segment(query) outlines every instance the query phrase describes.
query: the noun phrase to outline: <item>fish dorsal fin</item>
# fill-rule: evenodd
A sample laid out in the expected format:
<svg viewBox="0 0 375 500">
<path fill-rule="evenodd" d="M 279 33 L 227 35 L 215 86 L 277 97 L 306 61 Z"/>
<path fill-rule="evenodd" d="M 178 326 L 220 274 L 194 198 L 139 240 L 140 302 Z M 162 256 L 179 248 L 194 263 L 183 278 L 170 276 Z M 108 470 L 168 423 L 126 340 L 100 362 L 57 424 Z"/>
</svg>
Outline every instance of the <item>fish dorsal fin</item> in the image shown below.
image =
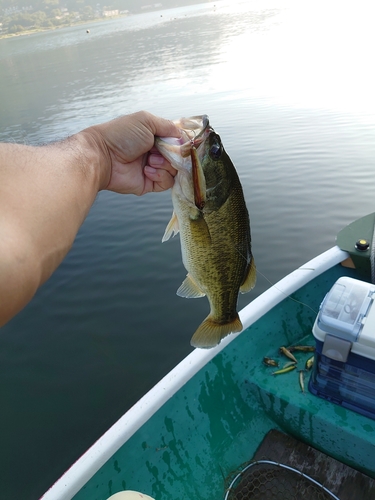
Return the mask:
<svg viewBox="0 0 375 500">
<path fill-rule="evenodd" d="M 256 268 L 254 260 L 252 256 L 251 260 L 246 277 L 240 288 L 240 292 L 242 293 L 246 293 L 250 291 L 255 286 L 256 280 Z"/>
<path fill-rule="evenodd" d="M 191 277 L 189 273 L 186 278 L 176 292 L 178 296 L 186 298 L 199 298 L 205 296 L 205 293 L 203 293 L 195 282 Z"/>
<path fill-rule="evenodd" d="M 166 228 L 164 235 L 162 239 L 162 243 L 168 240 L 179 233 L 179 225 L 177 217 L 174 211 L 172 215 L 172 216 Z"/>
</svg>

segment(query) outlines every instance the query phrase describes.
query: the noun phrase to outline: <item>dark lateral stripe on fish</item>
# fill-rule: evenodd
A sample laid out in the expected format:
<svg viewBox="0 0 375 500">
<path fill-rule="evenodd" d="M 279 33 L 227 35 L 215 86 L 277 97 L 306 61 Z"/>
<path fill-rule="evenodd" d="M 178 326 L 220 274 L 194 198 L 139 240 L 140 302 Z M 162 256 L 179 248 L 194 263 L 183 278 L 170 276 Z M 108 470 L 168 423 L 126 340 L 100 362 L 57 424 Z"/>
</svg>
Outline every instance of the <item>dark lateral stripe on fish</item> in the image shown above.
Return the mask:
<svg viewBox="0 0 375 500">
<path fill-rule="evenodd" d="M 207 115 L 183 118 L 175 122 L 181 130 L 181 139 L 167 138 L 156 138 L 155 143 L 157 148 L 177 170 L 172 195 L 174 214 L 167 228 L 163 242 L 175 233 L 180 232 L 181 249 L 184 265 L 196 287 L 187 281 L 178 289 L 178 294 L 187 297 L 198 297 L 206 295 L 210 305 L 210 314 L 197 330 L 192 339 L 192 346 L 208 348 L 216 346 L 228 334 L 241 331 L 242 327 L 236 310 L 239 290 L 243 293 L 249 291 L 255 283 L 256 272 L 251 250 L 251 240 L 249 218 L 240 181 L 232 161 L 225 151 L 219 135 L 210 127 Z"/>
</svg>

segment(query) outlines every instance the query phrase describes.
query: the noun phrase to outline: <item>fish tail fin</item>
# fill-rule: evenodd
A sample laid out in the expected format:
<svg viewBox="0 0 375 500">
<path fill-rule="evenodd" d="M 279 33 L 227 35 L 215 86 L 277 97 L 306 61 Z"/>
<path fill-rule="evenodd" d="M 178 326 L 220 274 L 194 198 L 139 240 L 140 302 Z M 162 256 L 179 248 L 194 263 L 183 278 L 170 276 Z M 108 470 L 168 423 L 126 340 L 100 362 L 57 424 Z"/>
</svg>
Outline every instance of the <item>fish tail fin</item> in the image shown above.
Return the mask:
<svg viewBox="0 0 375 500">
<path fill-rule="evenodd" d="M 231 333 L 240 332 L 243 328 L 242 324 L 237 313 L 236 317 L 229 322 L 223 324 L 216 321 L 209 315 L 200 325 L 194 334 L 191 340 L 191 344 L 193 347 L 204 348 L 212 348 L 219 344 L 224 337 Z"/>
</svg>

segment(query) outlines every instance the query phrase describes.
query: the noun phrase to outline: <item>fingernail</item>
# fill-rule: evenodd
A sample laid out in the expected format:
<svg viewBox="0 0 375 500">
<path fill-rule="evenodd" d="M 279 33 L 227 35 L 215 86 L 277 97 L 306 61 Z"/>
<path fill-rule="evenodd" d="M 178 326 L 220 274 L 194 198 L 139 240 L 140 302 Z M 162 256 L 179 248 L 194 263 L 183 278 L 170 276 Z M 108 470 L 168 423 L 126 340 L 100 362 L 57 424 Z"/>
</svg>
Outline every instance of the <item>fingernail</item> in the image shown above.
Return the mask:
<svg viewBox="0 0 375 500">
<path fill-rule="evenodd" d="M 144 169 L 148 172 L 152 174 L 156 173 L 157 171 L 158 170 L 152 167 L 153 166 L 146 165 Z"/>
<path fill-rule="evenodd" d="M 164 158 L 160 155 L 155 154 L 151 154 L 149 157 L 149 163 L 152 164 L 156 165 L 160 165 L 164 163 Z"/>
</svg>

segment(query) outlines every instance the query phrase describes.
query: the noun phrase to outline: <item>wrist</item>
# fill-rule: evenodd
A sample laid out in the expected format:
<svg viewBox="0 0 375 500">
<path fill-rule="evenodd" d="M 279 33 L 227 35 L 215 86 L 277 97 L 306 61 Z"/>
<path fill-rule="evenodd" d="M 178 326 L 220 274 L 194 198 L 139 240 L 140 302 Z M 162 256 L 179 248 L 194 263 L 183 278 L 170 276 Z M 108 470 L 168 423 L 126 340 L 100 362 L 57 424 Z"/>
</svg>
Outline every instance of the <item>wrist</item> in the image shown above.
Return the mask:
<svg viewBox="0 0 375 500">
<path fill-rule="evenodd" d="M 94 127 L 90 127 L 73 136 L 79 140 L 83 148 L 82 153 L 89 169 L 90 169 L 90 174 L 94 176 L 96 185 L 98 191 L 105 189 L 108 186 L 111 174 L 112 163 L 111 159 L 111 155 L 106 143 L 100 133 Z"/>
</svg>

